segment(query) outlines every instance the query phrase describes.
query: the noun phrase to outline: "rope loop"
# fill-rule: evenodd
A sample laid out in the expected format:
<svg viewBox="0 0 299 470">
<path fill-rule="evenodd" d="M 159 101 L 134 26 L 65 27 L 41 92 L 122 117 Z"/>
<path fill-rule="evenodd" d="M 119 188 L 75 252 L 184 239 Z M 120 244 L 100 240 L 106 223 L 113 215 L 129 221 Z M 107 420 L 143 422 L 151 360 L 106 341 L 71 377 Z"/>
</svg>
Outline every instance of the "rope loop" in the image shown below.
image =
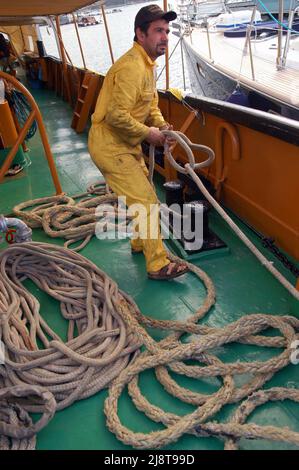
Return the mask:
<svg viewBox="0 0 299 470">
<path fill-rule="evenodd" d="M 161 132 L 168 137 L 177 141 L 181 146 L 186 153 L 188 158 L 188 162 L 190 166 L 193 170 L 201 169 L 211 165 L 215 158 L 215 154 L 213 150 L 205 145 L 197 144 L 191 142 L 187 136 L 183 133 L 179 131 L 172 131 L 166 130 Z M 166 142 L 164 147 L 166 156 L 170 162 L 176 170 L 182 173 L 187 174 L 187 170 L 178 164 L 173 157 L 170 151 L 168 143 Z M 193 152 L 195 150 L 201 151 L 208 154 L 208 158 L 202 162 L 196 164 Z"/>
</svg>

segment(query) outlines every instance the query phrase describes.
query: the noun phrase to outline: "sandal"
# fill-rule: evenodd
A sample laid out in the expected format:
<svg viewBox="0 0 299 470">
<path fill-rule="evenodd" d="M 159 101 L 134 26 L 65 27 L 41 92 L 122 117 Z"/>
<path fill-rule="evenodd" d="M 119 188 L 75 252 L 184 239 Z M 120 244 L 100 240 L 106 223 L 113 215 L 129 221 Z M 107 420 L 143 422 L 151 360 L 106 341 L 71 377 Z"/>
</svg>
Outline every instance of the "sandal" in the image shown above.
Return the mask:
<svg viewBox="0 0 299 470">
<path fill-rule="evenodd" d="M 158 280 L 170 280 L 180 276 L 188 272 L 189 272 L 189 270 L 188 266 L 184 263 L 183 262 L 171 261 L 170 263 L 159 270 L 160 271 L 154 272 L 150 272 L 148 273 L 148 277 L 149 279 Z"/>
<path fill-rule="evenodd" d="M 24 169 L 24 167 L 18 164 L 14 164 L 5 174 L 5 176 L 14 176 L 19 173 Z"/>
</svg>

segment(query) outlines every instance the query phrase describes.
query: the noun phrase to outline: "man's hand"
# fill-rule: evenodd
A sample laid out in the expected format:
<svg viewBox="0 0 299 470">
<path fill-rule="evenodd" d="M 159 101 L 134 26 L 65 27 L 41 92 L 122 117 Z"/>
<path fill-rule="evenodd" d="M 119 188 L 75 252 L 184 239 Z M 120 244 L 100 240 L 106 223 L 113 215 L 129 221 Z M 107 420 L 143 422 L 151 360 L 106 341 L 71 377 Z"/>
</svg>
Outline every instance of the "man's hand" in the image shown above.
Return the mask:
<svg viewBox="0 0 299 470">
<path fill-rule="evenodd" d="M 173 125 L 171 125 L 167 123 L 168 124 L 166 124 L 158 129 L 162 130 L 160 131 L 165 130 L 171 130 L 169 131 L 173 130 Z"/>
<path fill-rule="evenodd" d="M 165 141 L 165 136 L 158 128 L 154 127 L 150 127 L 149 130 L 149 132 L 145 140 L 151 144 L 158 146 L 163 146 Z"/>
<path fill-rule="evenodd" d="M 176 143 L 177 141 L 171 137 L 166 137 L 166 143 L 169 145 L 170 149 L 171 150 Z M 160 126 L 160 131 L 167 130 L 172 131 L 173 129 L 173 125 L 167 124 L 161 127 Z"/>
</svg>

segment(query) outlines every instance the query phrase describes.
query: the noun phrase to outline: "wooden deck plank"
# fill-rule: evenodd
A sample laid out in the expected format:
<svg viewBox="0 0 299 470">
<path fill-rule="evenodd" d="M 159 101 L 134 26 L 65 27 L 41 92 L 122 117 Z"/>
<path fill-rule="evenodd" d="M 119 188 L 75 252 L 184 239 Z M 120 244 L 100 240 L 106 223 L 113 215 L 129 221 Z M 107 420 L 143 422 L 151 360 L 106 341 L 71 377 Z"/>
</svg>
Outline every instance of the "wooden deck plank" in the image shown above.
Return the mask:
<svg viewBox="0 0 299 470">
<path fill-rule="evenodd" d="M 299 63 L 298 69 L 287 65 L 286 69 L 280 71 L 276 69 L 276 50 L 269 50 L 269 47 L 276 42 L 276 38 L 272 38 L 268 41 L 264 41 L 260 43 L 252 42 L 253 59 L 255 79 L 254 81 L 252 77 L 249 52 L 242 58 L 245 38 L 229 39 L 218 33 L 213 33 L 209 34 L 211 47 L 212 61 L 209 57 L 207 34 L 205 31 L 195 30 L 192 33 L 192 44 L 190 40 L 189 42 L 192 48 L 206 61 L 216 68 L 244 84 L 292 105 L 299 105 Z M 269 58 L 266 56 L 270 54 Z"/>
</svg>

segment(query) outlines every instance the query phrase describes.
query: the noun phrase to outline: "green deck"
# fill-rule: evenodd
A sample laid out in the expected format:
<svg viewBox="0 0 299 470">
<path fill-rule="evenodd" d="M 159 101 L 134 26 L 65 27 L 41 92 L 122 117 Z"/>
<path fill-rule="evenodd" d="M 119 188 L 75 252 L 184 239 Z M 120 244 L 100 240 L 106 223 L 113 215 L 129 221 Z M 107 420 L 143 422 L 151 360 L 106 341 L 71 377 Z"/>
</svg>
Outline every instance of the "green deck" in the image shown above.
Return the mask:
<svg viewBox="0 0 299 470">
<path fill-rule="evenodd" d="M 214 213 L 211 220 L 212 228 L 229 245 L 229 253 L 200 260 L 200 266 L 212 279 L 215 284 L 217 295 L 217 304 L 203 321 L 212 326 L 220 327 L 234 321 L 243 315 L 251 313 L 292 314 L 293 303 L 289 295 L 256 260 L 218 216 Z M 204 296 L 204 290 L 197 278 L 192 273 L 170 283 L 147 281 L 143 256 L 131 256 L 128 241 L 100 241 L 94 238 L 81 253 L 99 266 L 118 283 L 121 289 L 132 295 L 143 313 L 159 319 L 186 319 L 199 307 Z M 77 135 L 70 127 L 72 112 L 68 105 L 53 93 L 45 90 L 33 90 L 43 115 L 54 155 L 63 190 L 70 195 L 85 191 L 87 186 L 99 179 L 99 172 L 90 159 L 87 147 L 87 134 Z M 37 449 L 128 449 L 106 429 L 103 404 L 108 391 L 105 390 L 88 399 L 77 402 L 70 407 L 57 413 L 47 427 L 38 434 Z M 9 214 L 14 205 L 23 201 L 54 194 L 54 190 L 38 134 L 29 142 L 32 164 L 21 175 L 0 184 L 0 213 Z M 299 405 L 286 401 L 267 404 L 257 409 L 248 421 L 263 425 L 271 424 L 299 431 Z M 150 401 L 168 410 L 181 414 L 192 411 L 193 407 L 177 401 L 165 392 L 150 371 L 141 375 L 141 388 Z M 223 362 L 263 360 L 278 354 L 277 350 L 235 344 L 216 351 Z M 120 401 L 120 412 L 123 422 L 136 431 L 145 432 L 162 428 L 139 413 L 126 395 Z M 41 301 L 41 310 L 51 325 L 61 334 L 65 330 L 64 320 L 60 317 L 58 304 L 33 287 L 34 291 Z M 215 438 L 196 438 L 187 434 L 167 449 L 223 449 L 223 443 Z M 274 386 L 299 387 L 299 365 L 287 367 L 266 384 L 266 389 Z M 196 381 L 179 377 L 178 382 L 182 385 L 204 393 L 210 393 L 217 390 L 221 382 L 217 379 Z M 292 449 L 294 446 L 279 443 L 275 444 L 264 441 L 241 441 L 241 449 Z M 40 229 L 33 232 L 33 240 L 60 244 L 64 241 L 49 239 Z M 226 420 L 235 406 L 226 406 L 218 416 L 219 420 Z M 285 268 L 275 261 L 276 266 L 294 283 L 294 278 Z M 259 246 L 259 240 L 245 228 L 246 233 Z M 162 180 L 158 176 L 155 183 L 160 189 Z M 162 337 L 156 331 L 155 338 Z"/>
</svg>

